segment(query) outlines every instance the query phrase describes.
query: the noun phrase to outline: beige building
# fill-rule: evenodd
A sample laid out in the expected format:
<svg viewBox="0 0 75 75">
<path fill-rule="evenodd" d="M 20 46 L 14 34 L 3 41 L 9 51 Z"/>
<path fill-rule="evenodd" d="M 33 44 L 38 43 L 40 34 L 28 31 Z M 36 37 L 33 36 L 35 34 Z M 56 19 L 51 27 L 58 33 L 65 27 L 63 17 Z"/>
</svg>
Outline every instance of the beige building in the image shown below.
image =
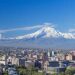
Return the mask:
<svg viewBox="0 0 75 75">
<path fill-rule="evenodd" d="M 14 56 L 9 56 L 7 60 L 7 63 L 10 62 L 12 63 L 10 64 L 17 65 L 19 64 L 19 59 Z"/>
<path fill-rule="evenodd" d="M 44 66 L 43 66 L 45 71 L 49 70 L 48 69 L 49 62 L 47 61 L 44 62 Z"/>
<path fill-rule="evenodd" d="M 5 65 L 6 63 L 5 58 L 7 57 L 4 55 L 2 56 L 0 56 L 0 64 L 1 64 Z"/>
<path fill-rule="evenodd" d="M 69 61 L 73 59 L 72 56 L 73 58 L 72 54 L 67 54 L 65 58 L 67 59 L 65 60 L 69 60 Z"/>
</svg>

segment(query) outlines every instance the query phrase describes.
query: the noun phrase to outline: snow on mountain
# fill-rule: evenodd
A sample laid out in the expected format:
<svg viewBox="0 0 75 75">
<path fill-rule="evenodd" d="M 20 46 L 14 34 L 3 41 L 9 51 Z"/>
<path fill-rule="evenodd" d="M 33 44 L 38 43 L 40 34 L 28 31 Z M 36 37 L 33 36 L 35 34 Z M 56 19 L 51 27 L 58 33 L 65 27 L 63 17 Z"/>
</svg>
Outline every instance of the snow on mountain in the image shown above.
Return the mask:
<svg viewBox="0 0 75 75">
<path fill-rule="evenodd" d="M 75 33 L 69 32 L 61 32 L 57 30 L 53 27 L 49 25 L 45 25 L 43 26 L 35 31 L 31 33 L 20 36 L 14 37 L 15 38 L 11 37 L 12 38 L 8 37 L 10 38 L 4 38 L 3 37 L 1 34 L 1 38 L 3 38 L 3 39 L 0 40 L 0 45 L 3 46 L 12 46 L 15 47 L 13 46 L 17 47 L 15 46 L 20 47 L 29 47 L 33 48 L 31 47 L 37 48 L 35 47 L 42 48 L 75 48 L 74 44 L 75 46 Z"/>
<path fill-rule="evenodd" d="M 73 33 L 67 32 L 69 33 L 63 33 L 58 31 L 53 27 L 50 26 L 50 25 L 46 25 L 44 26 L 35 32 L 33 33 L 20 36 L 18 36 L 12 39 L 25 39 L 36 38 L 40 37 L 41 38 L 60 38 L 61 37 L 67 39 L 75 39 L 75 34 Z"/>
<path fill-rule="evenodd" d="M 71 33 L 62 33 L 62 36 L 66 39 L 75 39 L 75 34 Z"/>
</svg>

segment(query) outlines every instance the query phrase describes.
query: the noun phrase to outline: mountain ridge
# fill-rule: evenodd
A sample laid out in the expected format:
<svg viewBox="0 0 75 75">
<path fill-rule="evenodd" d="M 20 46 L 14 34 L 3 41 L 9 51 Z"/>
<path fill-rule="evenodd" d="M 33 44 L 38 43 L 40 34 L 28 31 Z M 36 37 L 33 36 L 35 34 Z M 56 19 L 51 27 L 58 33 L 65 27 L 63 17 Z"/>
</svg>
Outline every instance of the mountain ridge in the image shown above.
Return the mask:
<svg viewBox="0 0 75 75">
<path fill-rule="evenodd" d="M 66 33 L 60 32 L 58 31 L 54 28 L 48 25 L 46 26 L 45 26 L 41 28 L 35 32 L 31 33 L 32 34 L 27 34 L 20 36 L 18 36 L 11 39 L 27 39 L 28 37 L 28 39 L 32 38 L 36 38 L 40 36 L 42 36 L 39 38 L 52 38 L 50 37 L 56 38 L 60 38 L 61 37 L 67 39 L 75 39 L 75 34 L 70 32 Z"/>
<path fill-rule="evenodd" d="M 36 47 L 40 48 L 38 47 L 43 48 L 75 48 L 74 44 L 75 46 L 75 34 L 70 32 L 64 33 L 66 32 L 61 32 L 57 30 L 53 27 L 49 25 L 46 25 L 40 28 L 40 29 L 35 31 L 35 32 L 27 34 L 21 36 L 11 37 L 13 38 L 8 38 L 0 39 L 0 45 L 3 46 L 11 46 L 26 47 L 33 47 L 38 48 Z"/>
</svg>

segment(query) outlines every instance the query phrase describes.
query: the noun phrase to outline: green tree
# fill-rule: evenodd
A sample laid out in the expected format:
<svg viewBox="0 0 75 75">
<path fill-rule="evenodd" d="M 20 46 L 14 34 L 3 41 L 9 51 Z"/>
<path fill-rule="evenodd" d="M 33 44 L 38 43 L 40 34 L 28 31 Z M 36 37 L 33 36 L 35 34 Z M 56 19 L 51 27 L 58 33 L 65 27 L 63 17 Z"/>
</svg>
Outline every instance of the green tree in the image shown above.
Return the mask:
<svg viewBox="0 0 75 75">
<path fill-rule="evenodd" d="M 65 75 L 74 75 L 75 73 L 75 67 L 68 67 L 66 71 L 65 70 Z"/>
<path fill-rule="evenodd" d="M 6 71 L 2 73 L 4 74 L 2 75 L 8 75 L 7 71 Z"/>
</svg>

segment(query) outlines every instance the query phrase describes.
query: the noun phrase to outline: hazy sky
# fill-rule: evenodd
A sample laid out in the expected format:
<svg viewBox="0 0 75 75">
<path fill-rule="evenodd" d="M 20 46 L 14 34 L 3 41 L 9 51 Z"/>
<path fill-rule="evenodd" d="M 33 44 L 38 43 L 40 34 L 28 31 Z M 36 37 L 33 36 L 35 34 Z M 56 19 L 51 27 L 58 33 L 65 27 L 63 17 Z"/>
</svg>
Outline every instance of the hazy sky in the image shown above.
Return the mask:
<svg viewBox="0 0 75 75">
<path fill-rule="evenodd" d="M 75 0 L 0 0 L 0 30 L 5 29 L 10 29 L 22 27 L 28 26 L 32 26 L 45 23 L 45 22 L 52 23 L 56 26 L 55 27 L 61 31 L 65 31 L 72 28 L 75 28 Z"/>
</svg>

